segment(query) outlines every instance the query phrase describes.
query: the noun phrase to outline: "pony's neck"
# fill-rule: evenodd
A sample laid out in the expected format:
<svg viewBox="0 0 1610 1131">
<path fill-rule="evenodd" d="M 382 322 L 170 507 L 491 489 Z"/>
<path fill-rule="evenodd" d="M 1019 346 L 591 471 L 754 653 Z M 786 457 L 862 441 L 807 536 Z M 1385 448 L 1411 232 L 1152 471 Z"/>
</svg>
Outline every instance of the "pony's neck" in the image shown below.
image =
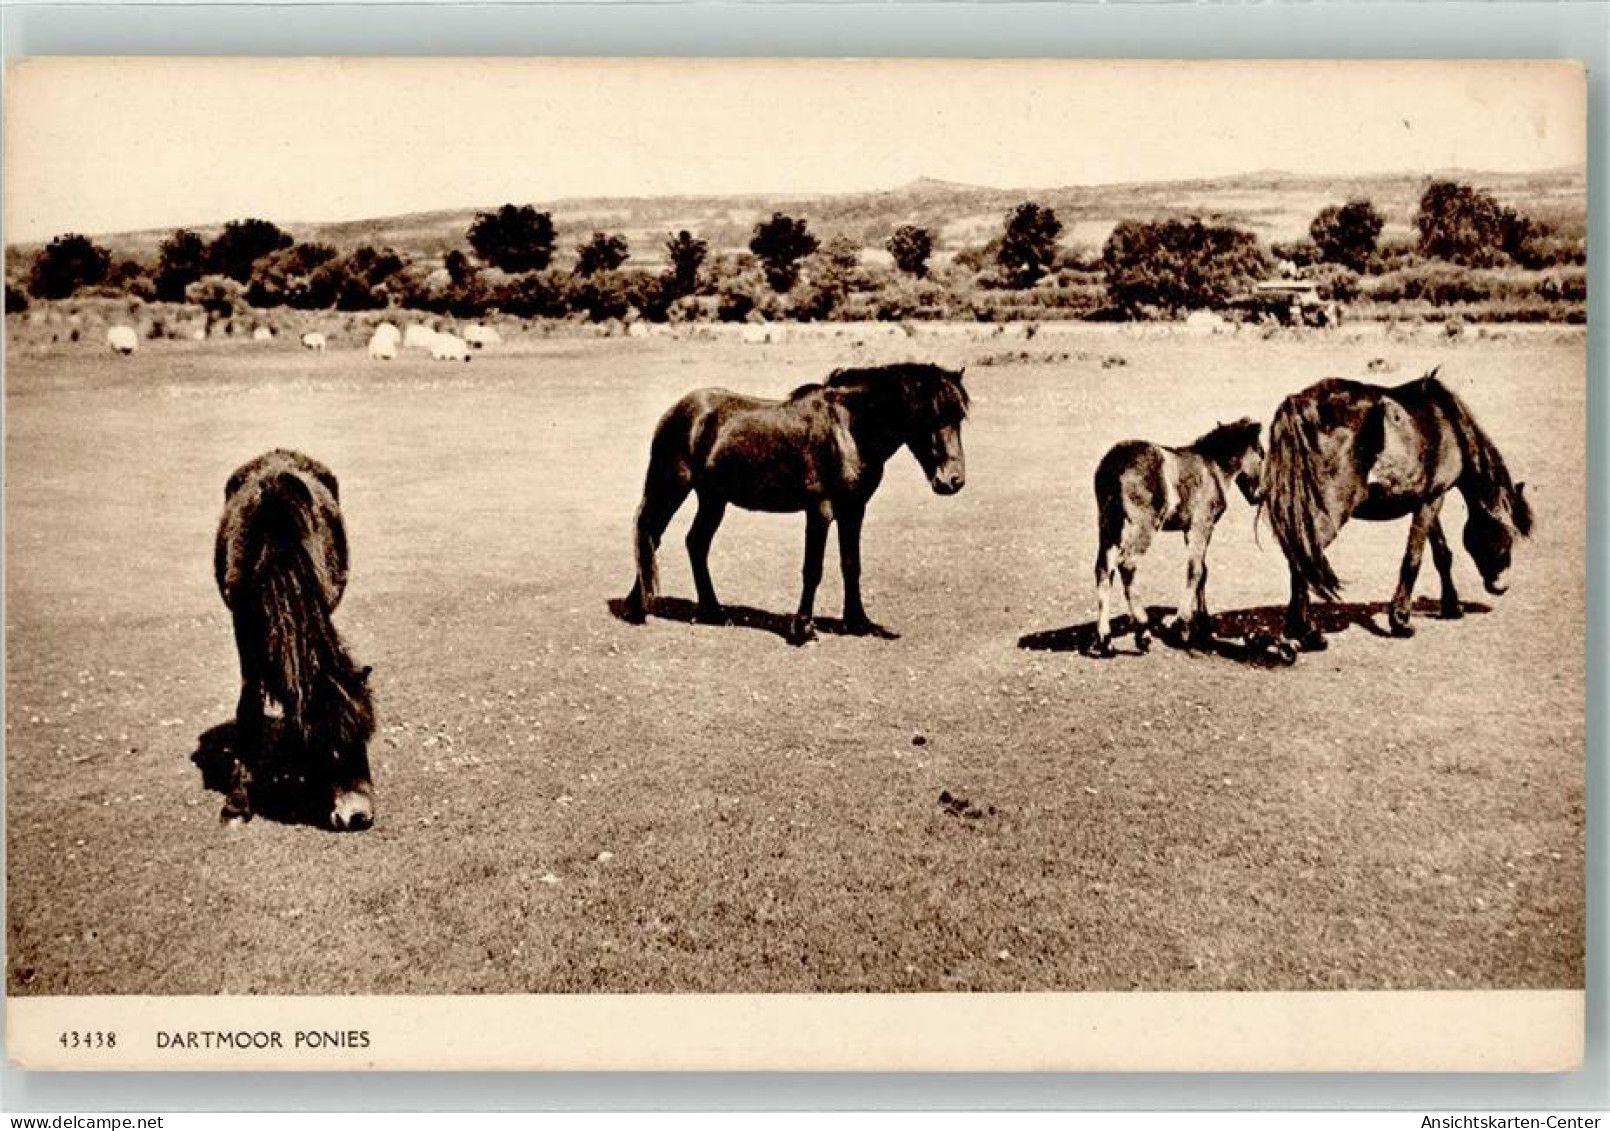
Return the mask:
<svg viewBox="0 0 1610 1131">
<path fill-rule="evenodd" d="M 835 390 L 850 410 L 850 430 L 862 457 L 878 463 L 887 462 L 909 439 L 909 424 L 904 418 L 903 406 L 898 398 L 889 396 L 887 391 L 861 387 L 843 387 Z"/>
</svg>

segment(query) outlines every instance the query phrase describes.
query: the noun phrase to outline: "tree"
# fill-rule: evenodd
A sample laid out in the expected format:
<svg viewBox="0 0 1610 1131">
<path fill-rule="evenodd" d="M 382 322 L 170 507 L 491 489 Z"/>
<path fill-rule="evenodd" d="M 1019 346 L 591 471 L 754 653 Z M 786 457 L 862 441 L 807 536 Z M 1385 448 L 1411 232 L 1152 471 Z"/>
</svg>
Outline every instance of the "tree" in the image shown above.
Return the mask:
<svg viewBox="0 0 1610 1131">
<path fill-rule="evenodd" d="M 775 292 L 788 292 L 798 280 L 801 260 L 815 252 L 819 246 L 817 239 L 809 233 L 806 221 L 789 217 L 781 213 L 775 213 L 770 220 L 756 224 L 749 246 L 750 251 L 760 260 L 767 282 Z"/>
<path fill-rule="evenodd" d="M 324 244 L 304 243 L 281 248 L 256 262 L 246 295 L 252 306 L 267 307 L 284 304 L 301 309 L 318 309 L 330 306 L 334 301 L 334 287 L 328 276 L 320 274 L 320 269 L 338 255 L 334 248 Z"/>
<path fill-rule="evenodd" d="M 155 279 L 157 298 L 169 302 L 182 302 L 187 287 L 205 274 L 207 263 L 207 245 L 200 235 L 188 229 L 178 229 L 160 245 Z"/>
<path fill-rule="evenodd" d="M 1131 314 L 1149 306 L 1170 312 L 1219 305 L 1266 274 L 1270 261 L 1252 233 L 1229 225 L 1208 225 L 1197 219 L 1154 222 L 1126 221 L 1117 224 L 1104 246 L 1102 257 L 1109 302 Z"/>
<path fill-rule="evenodd" d="M 293 245 L 293 237 L 271 222 L 259 219 L 230 221 L 207 248 L 207 272 L 224 276 L 245 284 L 251 277 L 257 261 L 281 249 Z"/>
<path fill-rule="evenodd" d="M 665 247 L 670 269 L 668 273 L 672 299 L 697 292 L 699 271 L 707 256 L 708 246 L 706 241 L 695 237 L 685 228 L 667 240 Z"/>
<path fill-rule="evenodd" d="M 1366 198 L 1355 198 L 1340 206 L 1328 206 L 1319 212 L 1310 224 L 1309 233 L 1322 261 L 1342 264 L 1356 271 L 1363 271 L 1374 257 L 1379 236 L 1384 224 L 1384 218 Z"/>
<path fill-rule="evenodd" d="M 56 237 L 36 255 L 29 278 L 28 290 L 34 297 L 44 299 L 60 299 L 69 297 L 81 287 L 98 284 L 105 278 L 110 264 L 110 253 L 81 234 L 71 233 Z"/>
<path fill-rule="evenodd" d="M 907 274 L 920 278 L 926 277 L 928 270 L 927 262 L 932 252 L 932 241 L 930 233 L 925 229 L 915 225 L 907 224 L 897 228 L 886 243 L 886 248 L 893 258 L 898 269 Z"/>
<path fill-rule="evenodd" d="M 452 285 L 461 286 L 467 282 L 475 270 L 469 259 L 461 250 L 453 249 L 445 255 L 444 266 Z"/>
<path fill-rule="evenodd" d="M 538 211 L 531 205 L 517 206 L 507 203 L 495 212 L 478 213 L 468 230 L 467 237 L 472 248 L 487 264 L 512 273 L 546 269 L 551 261 L 555 238 L 555 230 L 550 214 Z"/>
<path fill-rule="evenodd" d="M 629 256 L 629 244 L 621 234 L 609 235 L 595 231 L 587 242 L 579 247 L 577 263 L 575 269 L 576 274 L 585 277 L 602 272 L 611 272 L 619 268 Z"/>
<path fill-rule="evenodd" d="M 1052 210 L 1028 201 L 1020 205 L 1008 219 L 996 259 L 1011 285 L 1017 288 L 1030 288 L 1049 271 L 1055 260 L 1058 237 L 1063 227 Z"/>
<path fill-rule="evenodd" d="M 1434 181 L 1424 191 L 1414 222 L 1419 234 L 1418 248 L 1421 254 L 1469 266 L 1493 266 L 1503 259 L 1505 241 L 1504 210 L 1490 194 L 1465 184 L 1447 181 Z"/>
<path fill-rule="evenodd" d="M 187 286 L 185 293 L 185 301 L 202 307 L 207 313 L 209 323 L 229 318 L 239 312 L 244 298 L 244 288 L 236 281 L 223 275 L 208 275 Z"/>
</svg>

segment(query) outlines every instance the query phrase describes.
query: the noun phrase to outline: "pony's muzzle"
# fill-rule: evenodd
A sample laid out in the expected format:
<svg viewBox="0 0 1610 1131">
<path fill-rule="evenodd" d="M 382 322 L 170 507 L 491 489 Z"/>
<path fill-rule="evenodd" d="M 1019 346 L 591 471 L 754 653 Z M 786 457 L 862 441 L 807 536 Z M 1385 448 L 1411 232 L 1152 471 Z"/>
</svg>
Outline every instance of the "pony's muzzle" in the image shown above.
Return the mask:
<svg viewBox="0 0 1610 1131">
<path fill-rule="evenodd" d="M 1489 594 L 1496 596 L 1501 596 L 1505 594 L 1510 586 L 1507 569 L 1489 578 L 1484 578 L 1484 586 Z"/>
<path fill-rule="evenodd" d="M 958 470 L 942 470 L 934 475 L 931 481 L 932 488 L 936 494 L 946 496 L 953 495 L 961 490 L 965 482 L 965 476 L 963 472 Z"/>
</svg>

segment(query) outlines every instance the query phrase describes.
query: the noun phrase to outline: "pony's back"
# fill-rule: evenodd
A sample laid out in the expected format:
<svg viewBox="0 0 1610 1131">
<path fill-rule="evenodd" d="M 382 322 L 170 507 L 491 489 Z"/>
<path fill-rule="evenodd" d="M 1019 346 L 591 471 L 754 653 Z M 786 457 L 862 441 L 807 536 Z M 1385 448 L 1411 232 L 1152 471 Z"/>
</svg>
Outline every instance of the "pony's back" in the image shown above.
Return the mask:
<svg viewBox="0 0 1610 1131">
<path fill-rule="evenodd" d="M 309 713 L 315 699 L 335 689 L 342 700 L 357 697 L 361 684 L 331 619 L 347 580 L 347 548 L 335 477 L 325 466 L 299 453 L 281 450 L 265 454 L 240 468 L 229 480 L 215 550 L 215 573 L 221 595 L 233 614 L 244 675 L 254 676 L 284 709 L 287 720 L 307 741 L 317 723 Z"/>
</svg>

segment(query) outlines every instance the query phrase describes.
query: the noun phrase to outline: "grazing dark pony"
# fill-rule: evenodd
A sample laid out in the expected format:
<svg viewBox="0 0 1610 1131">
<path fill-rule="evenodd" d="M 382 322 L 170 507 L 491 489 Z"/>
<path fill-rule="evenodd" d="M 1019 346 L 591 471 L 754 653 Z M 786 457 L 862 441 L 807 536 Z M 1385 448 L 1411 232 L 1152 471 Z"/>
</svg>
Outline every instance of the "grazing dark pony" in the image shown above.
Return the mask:
<svg viewBox="0 0 1610 1131">
<path fill-rule="evenodd" d="M 236 755 L 230 791 L 220 817 L 227 823 L 251 819 L 251 770 L 268 751 L 265 696 L 283 711 L 281 751 L 299 760 L 329 792 L 328 823 L 337 830 L 368 828 L 375 816 L 367 753 L 375 722 L 366 669 L 355 666 L 331 620 L 348 577 L 348 551 L 335 475 L 323 464 L 297 452 L 276 449 L 245 464 L 229 478 L 215 549 L 215 575 L 221 593 L 232 614 L 242 680 L 236 719 Z"/>
<path fill-rule="evenodd" d="M 762 399 L 713 388 L 690 392 L 664 415 L 655 430 L 642 501 L 636 516 L 636 579 L 626 602 L 626 618 L 641 623 L 657 593 L 656 550 L 667 524 L 691 491 L 698 494 L 698 511 L 686 539 L 703 621 L 720 622 L 724 617 L 710 578 L 707 553 L 728 505 L 768 512 L 805 512 L 807 523 L 802 595 L 788 638 L 801 644 L 815 637 L 812 618 L 829 526 L 838 522 L 846 630 L 858 634 L 891 636 L 867 617 L 860 594 L 860 537 L 866 506 L 882 480 L 885 463 L 903 446 L 910 448 L 937 494 L 954 495 L 965 483 L 961 425 L 970 403 L 960 373 L 923 363 L 835 370 L 824 383 L 803 385 L 783 400 Z"/>
<path fill-rule="evenodd" d="M 1461 400 L 1437 378 L 1436 368 L 1419 379 L 1391 389 L 1342 379 L 1327 379 L 1285 399 L 1273 419 L 1263 485 L 1264 505 L 1274 533 L 1288 560 L 1291 589 L 1285 632 L 1300 650 L 1323 650 L 1326 641 L 1308 622 L 1308 590 L 1333 601 L 1342 587 L 1324 553 L 1349 517 L 1385 521 L 1413 516 L 1389 617 L 1391 633 L 1402 638 L 1413 635 L 1409 615 L 1412 592 L 1427 540 L 1442 583 L 1441 616 L 1453 619 L 1463 615 L 1452 577 L 1453 558 L 1438 517 L 1447 492 L 1456 488 L 1463 494 L 1469 515 L 1462 538 L 1490 594 L 1505 592 L 1513 542 L 1531 533 L 1533 517 L 1521 484 L 1513 483 L 1503 458 Z"/>
<path fill-rule="evenodd" d="M 1094 480 L 1099 520 L 1099 546 L 1095 570 L 1098 604 L 1097 633 L 1091 651 L 1098 656 L 1112 655 L 1110 616 L 1115 584 L 1121 579 L 1138 649 L 1144 652 L 1149 648 L 1149 627 L 1145 610 L 1137 606 L 1131 589 L 1138 562 L 1158 530 L 1183 532 L 1188 553 L 1185 590 L 1176 612 L 1164 626 L 1190 642 L 1212 635 L 1212 625 L 1205 602 L 1206 556 L 1213 529 L 1226 507 L 1232 480 L 1251 504 L 1257 504 L 1262 461 L 1261 424 L 1246 417 L 1231 424 L 1221 424 L 1184 448 L 1172 448 L 1142 441 L 1128 441 L 1114 446 L 1099 463 Z"/>
</svg>

